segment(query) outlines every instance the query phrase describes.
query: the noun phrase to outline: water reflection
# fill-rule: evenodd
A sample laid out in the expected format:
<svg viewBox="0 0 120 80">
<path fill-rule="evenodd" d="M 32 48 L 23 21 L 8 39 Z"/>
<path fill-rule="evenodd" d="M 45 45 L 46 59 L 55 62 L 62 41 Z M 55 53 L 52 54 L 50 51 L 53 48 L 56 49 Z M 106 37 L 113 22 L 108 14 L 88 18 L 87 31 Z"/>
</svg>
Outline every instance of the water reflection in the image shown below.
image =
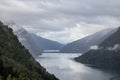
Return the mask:
<svg viewBox="0 0 120 80">
<path fill-rule="evenodd" d="M 65 54 L 61 53 L 63 54 L 57 53 L 44 53 L 44 54 L 40 56 L 36 59 L 39 63 L 40 61 L 40 64 L 46 68 L 47 70 L 48 71 L 56 76 L 61 80 L 109 80 L 112 76 L 112 75 L 99 70 L 88 67 L 82 64 L 78 63 L 73 60 L 73 58 L 78 56 L 81 54 Z"/>
</svg>

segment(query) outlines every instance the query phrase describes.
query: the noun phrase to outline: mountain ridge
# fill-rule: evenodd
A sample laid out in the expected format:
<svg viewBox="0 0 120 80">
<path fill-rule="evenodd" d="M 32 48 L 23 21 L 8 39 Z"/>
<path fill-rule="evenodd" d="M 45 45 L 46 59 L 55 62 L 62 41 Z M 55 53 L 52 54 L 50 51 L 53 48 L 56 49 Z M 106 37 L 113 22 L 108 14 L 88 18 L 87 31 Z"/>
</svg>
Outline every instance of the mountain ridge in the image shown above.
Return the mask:
<svg viewBox="0 0 120 80">
<path fill-rule="evenodd" d="M 12 28 L 14 33 L 18 38 L 19 40 L 22 44 L 23 45 L 27 48 L 32 55 L 33 56 L 35 57 L 41 54 L 42 52 L 42 50 L 38 48 L 38 47 L 32 38 L 28 31 L 26 31 L 23 27 L 19 26 L 14 23 L 9 23 L 11 24 L 8 24 L 10 28 Z"/>
<path fill-rule="evenodd" d="M 27 48 L 32 55 L 33 56 L 35 57 L 39 55 L 43 52 L 45 51 L 43 50 L 58 50 L 62 48 L 64 46 L 62 44 L 56 41 L 54 41 L 47 39 L 41 37 L 36 35 L 37 34 L 31 33 L 27 31 L 22 27 L 17 25 L 13 22 L 10 23 L 8 23 L 9 27 L 13 29 L 14 34 L 17 35 L 19 40 L 22 44 L 23 45 Z"/>
<path fill-rule="evenodd" d="M 100 68 L 108 70 L 113 70 L 120 71 L 120 61 L 119 63 L 120 59 L 120 27 L 119 27 L 116 32 L 103 41 L 98 47 L 98 49 L 94 50 L 90 50 L 81 56 L 77 57 L 76 59 L 75 57 L 75 61 L 80 62 L 84 64 L 89 64 L 94 67 Z"/>
<path fill-rule="evenodd" d="M 35 60 L 31 55 L 27 49 L 25 49 L 25 48 L 19 41 L 17 37 L 18 36 L 15 36 L 11 28 L 8 28 L 8 26 L 3 24 L 4 23 L 0 22 L 0 80 L 58 80 L 54 75 L 50 74 L 37 62 Z"/>
<path fill-rule="evenodd" d="M 73 42 L 68 44 L 61 49 L 60 52 L 67 53 L 83 53 L 87 52 L 90 48 L 92 46 L 100 44 L 102 41 L 108 37 L 117 30 L 117 28 L 113 29 L 112 28 L 108 29 L 102 30 L 98 32 L 96 32 L 96 33 L 83 38 L 75 41 Z"/>
<path fill-rule="evenodd" d="M 43 37 L 38 36 L 35 34 L 31 33 L 32 38 L 33 38 L 37 45 L 37 46 L 43 50 L 58 50 L 62 48 L 64 46 L 62 44 L 56 41 L 51 40 L 43 38 Z"/>
</svg>

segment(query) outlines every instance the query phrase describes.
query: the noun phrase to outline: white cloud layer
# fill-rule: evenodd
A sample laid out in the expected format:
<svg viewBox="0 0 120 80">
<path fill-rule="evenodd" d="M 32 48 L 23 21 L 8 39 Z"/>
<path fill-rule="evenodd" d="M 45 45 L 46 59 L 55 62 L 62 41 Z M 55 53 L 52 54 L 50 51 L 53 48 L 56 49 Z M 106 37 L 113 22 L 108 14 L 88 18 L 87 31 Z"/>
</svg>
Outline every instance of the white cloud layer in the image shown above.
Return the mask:
<svg viewBox="0 0 120 80">
<path fill-rule="evenodd" d="M 120 0 L 1 0 L 0 3 L 0 19 L 6 22 L 13 21 L 15 21 L 17 24 L 22 26 L 29 31 L 37 34 L 43 37 L 56 40 L 61 42 L 64 43 L 70 42 L 74 40 L 79 39 L 85 36 L 96 32 L 97 31 L 107 28 L 112 27 L 116 27 L 120 25 L 120 9 L 119 11 L 120 5 Z"/>
<path fill-rule="evenodd" d="M 120 50 L 120 45 L 118 44 L 116 44 L 112 47 L 107 47 L 106 50 L 115 51 Z"/>
<path fill-rule="evenodd" d="M 99 46 L 95 45 L 94 45 L 90 47 L 90 50 L 96 50 L 100 49 Z"/>
</svg>

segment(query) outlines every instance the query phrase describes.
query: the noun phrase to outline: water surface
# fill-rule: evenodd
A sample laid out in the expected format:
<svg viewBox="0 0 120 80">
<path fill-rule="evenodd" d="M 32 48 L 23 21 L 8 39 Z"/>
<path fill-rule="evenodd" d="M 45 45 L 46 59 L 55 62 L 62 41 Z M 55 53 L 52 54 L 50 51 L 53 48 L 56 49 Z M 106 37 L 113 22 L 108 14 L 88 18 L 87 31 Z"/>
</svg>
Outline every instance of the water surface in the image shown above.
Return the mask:
<svg viewBox="0 0 120 80">
<path fill-rule="evenodd" d="M 46 68 L 47 71 L 53 74 L 61 80 L 110 80 L 111 77 L 113 77 L 112 74 L 107 73 L 103 71 L 89 67 L 83 64 L 79 63 L 73 60 L 75 59 L 72 58 L 77 57 L 81 54 L 73 54 L 57 53 L 44 53 L 36 59 L 42 66 Z"/>
</svg>

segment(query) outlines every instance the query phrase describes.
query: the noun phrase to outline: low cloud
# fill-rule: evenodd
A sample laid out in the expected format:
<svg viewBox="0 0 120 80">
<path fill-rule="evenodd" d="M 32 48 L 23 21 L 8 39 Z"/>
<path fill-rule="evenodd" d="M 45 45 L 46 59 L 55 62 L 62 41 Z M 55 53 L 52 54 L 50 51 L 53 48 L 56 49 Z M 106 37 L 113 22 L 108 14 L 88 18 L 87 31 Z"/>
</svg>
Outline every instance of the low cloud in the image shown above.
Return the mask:
<svg viewBox="0 0 120 80">
<path fill-rule="evenodd" d="M 120 45 L 118 44 L 116 44 L 112 47 L 107 47 L 106 50 L 115 51 L 116 51 L 120 50 Z"/>
<path fill-rule="evenodd" d="M 96 50 L 100 49 L 99 46 L 95 45 L 94 45 L 90 47 L 90 50 Z"/>
</svg>

